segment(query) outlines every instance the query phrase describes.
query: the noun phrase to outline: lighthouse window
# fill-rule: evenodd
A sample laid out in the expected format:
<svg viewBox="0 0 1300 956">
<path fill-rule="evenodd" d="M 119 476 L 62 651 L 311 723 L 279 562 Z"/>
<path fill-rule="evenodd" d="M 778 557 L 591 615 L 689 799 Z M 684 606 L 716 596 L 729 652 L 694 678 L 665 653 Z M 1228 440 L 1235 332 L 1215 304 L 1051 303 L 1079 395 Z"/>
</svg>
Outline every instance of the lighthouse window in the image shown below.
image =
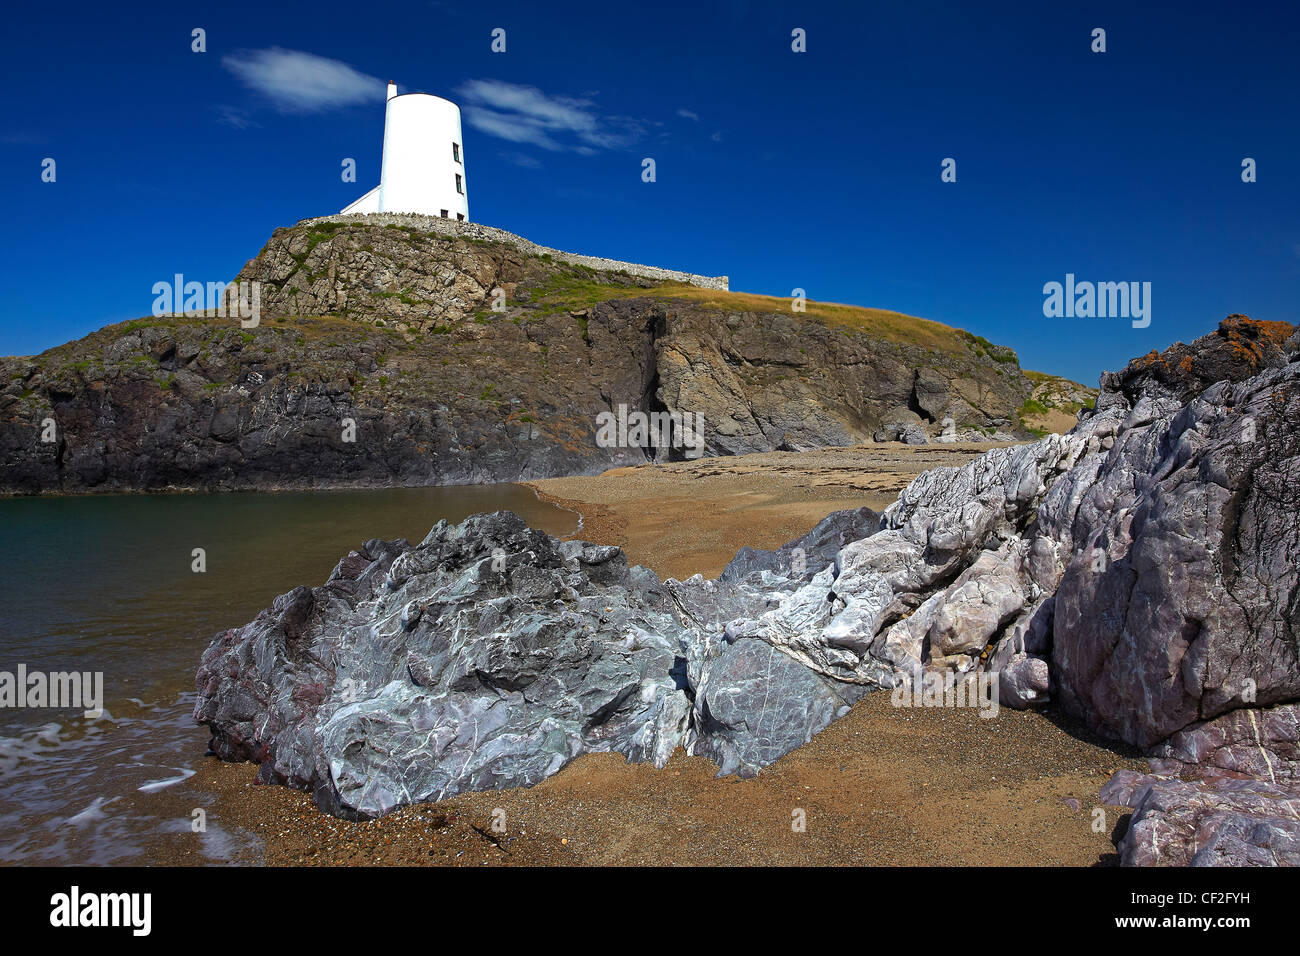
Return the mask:
<svg viewBox="0 0 1300 956">
<path fill-rule="evenodd" d="M 453 143 L 453 157 L 454 161 L 459 163 L 461 161 L 460 154 L 460 147 L 458 143 Z"/>
<path fill-rule="evenodd" d="M 459 221 L 463 221 L 465 220 L 465 216 L 461 213 L 457 213 L 457 220 Z"/>
<path fill-rule="evenodd" d="M 461 174 L 456 174 L 455 177 L 456 191 L 459 193 L 463 193 L 463 180 Z"/>
<path fill-rule="evenodd" d="M 441 209 L 441 217 L 445 219 L 449 217 L 447 209 Z"/>
</svg>

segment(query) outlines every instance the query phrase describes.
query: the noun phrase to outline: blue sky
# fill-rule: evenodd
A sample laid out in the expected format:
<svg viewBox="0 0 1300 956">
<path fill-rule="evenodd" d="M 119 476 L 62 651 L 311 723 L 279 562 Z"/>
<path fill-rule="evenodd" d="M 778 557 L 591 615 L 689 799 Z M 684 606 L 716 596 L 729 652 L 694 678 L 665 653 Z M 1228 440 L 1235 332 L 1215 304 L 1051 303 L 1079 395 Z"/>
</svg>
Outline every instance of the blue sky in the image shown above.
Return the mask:
<svg viewBox="0 0 1300 956">
<path fill-rule="evenodd" d="M 567 250 L 731 277 L 733 289 L 889 308 L 954 324 L 1018 349 L 1023 365 L 1092 382 L 1132 356 L 1204 333 L 1230 311 L 1300 323 L 1300 132 L 1295 104 L 1300 66 L 1300 11 L 1295 4 L 1005 3 L 382 3 L 257 4 L 25 4 L 8 9 L 0 137 L 5 295 L 0 310 L 0 354 L 28 354 L 151 310 L 153 284 L 180 272 L 199 281 L 230 279 L 277 227 L 338 210 L 378 182 L 385 80 L 455 99 L 463 109 L 470 218 Z M 1151 282 L 1151 325 L 1135 330 L 1126 318 L 1045 319 L 1043 285 L 1069 273 L 1082 280 Z M 358 183 L 341 182 L 342 158 L 357 159 Z M 791 29 L 807 30 L 807 53 L 791 52 Z M 957 182 L 940 182 L 940 161 L 957 160 Z M 1242 158 L 1256 159 L 1258 182 L 1241 182 Z M 206 29 L 207 52 L 191 52 L 192 28 Z M 642 158 L 656 159 L 657 182 L 641 182 Z M 1090 52 L 1094 27 L 1106 29 L 1107 52 Z M 55 183 L 40 182 L 43 158 L 57 161 Z M 490 51 L 495 27 L 506 29 L 506 53 Z"/>
</svg>

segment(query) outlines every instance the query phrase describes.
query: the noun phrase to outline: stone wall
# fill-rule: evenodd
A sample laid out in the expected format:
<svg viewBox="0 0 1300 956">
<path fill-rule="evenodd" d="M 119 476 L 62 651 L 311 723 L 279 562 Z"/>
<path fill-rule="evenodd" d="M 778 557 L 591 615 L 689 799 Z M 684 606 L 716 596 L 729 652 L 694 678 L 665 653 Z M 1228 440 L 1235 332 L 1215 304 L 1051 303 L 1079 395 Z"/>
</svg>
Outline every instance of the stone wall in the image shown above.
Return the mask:
<svg viewBox="0 0 1300 956">
<path fill-rule="evenodd" d="M 399 213 L 375 213 L 322 216 L 300 221 L 297 225 L 309 225 L 328 222 L 354 222 L 359 224 L 392 225 L 418 228 L 442 235 L 507 243 L 528 255 L 538 256 L 547 255 L 557 260 L 602 271 L 624 272 L 635 276 L 658 280 L 684 283 L 707 289 L 729 291 L 729 278 L 725 276 L 710 277 L 633 263 L 566 252 L 542 246 L 501 229 L 471 222 L 465 222 L 424 215 Z"/>
</svg>

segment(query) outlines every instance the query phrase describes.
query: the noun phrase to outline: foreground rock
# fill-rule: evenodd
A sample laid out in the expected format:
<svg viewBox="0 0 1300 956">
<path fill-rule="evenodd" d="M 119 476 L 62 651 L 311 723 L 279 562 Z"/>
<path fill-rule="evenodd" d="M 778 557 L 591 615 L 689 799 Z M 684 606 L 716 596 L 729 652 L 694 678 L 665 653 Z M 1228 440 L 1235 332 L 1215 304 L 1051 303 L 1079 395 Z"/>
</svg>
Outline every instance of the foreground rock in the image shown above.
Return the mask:
<svg viewBox="0 0 1300 956">
<path fill-rule="evenodd" d="M 1096 407 L 1070 432 L 921 474 L 880 517 L 865 511 L 834 514 L 806 536 L 772 553 L 744 549 L 717 580 L 660 581 L 645 569 L 627 569 L 618 550 L 553 541 L 500 514 L 436 528 L 418 548 L 376 542 L 347 560 L 324 590 L 293 592 L 247 627 L 222 635 L 204 657 L 197 716 L 211 725 L 218 754 L 260 760 L 268 777 L 311 788 L 327 810 L 366 814 L 467 788 L 532 783 L 581 752 L 604 748 L 659 763 L 678 745 L 717 760 L 723 772 L 753 773 L 806 740 L 869 691 L 960 674 L 995 675 L 1000 704 L 1022 708 L 1056 700 L 1065 712 L 1102 734 L 1150 750 L 1151 778 L 1116 779 L 1105 798 L 1136 807 L 1120 851 L 1125 863 L 1295 863 L 1296 738 L 1300 667 L 1296 644 L 1300 515 L 1300 369 L 1292 327 L 1232 316 L 1215 333 L 1105 377 Z"/>
<path fill-rule="evenodd" d="M 629 568 L 621 549 L 550 538 L 509 512 L 472 517 L 456 527 L 441 521 L 419 545 L 373 540 L 344 558 L 322 587 L 291 590 L 249 625 L 220 634 L 202 657 L 195 717 L 212 729 L 211 750 L 223 759 L 258 761 L 262 780 L 311 790 L 322 809 L 348 817 L 375 817 L 406 803 L 440 799 L 465 790 L 531 785 L 583 753 L 612 751 L 661 766 L 679 745 L 716 757 L 727 772 L 751 773 L 802 743 L 845 711 L 864 689 L 826 680 L 762 641 L 727 643 L 720 623 L 684 609 L 679 594 L 643 567 Z M 732 591 L 730 609 L 752 608 L 763 600 L 753 592 Z M 690 585 L 714 590 L 697 577 Z"/>
<path fill-rule="evenodd" d="M 375 816 L 406 803 L 435 800 L 464 790 L 535 784 L 581 753 L 612 750 L 661 765 L 681 741 L 690 704 L 679 666 L 683 643 L 668 594 L 648 570 L 629 569 L 619 549 L 553 540 L 508 512 L 474 517 L 455 527 L 440 522 L 419 547 L 373 540 L 344 558 L 324 586 L 290 591 L 247 627 L 222 634 L 206 652 L 197 678 L 201 697 L 195 716 L 213 729 L 212 750 L 225 759 L 258 759 L 264 780 L 313 790 L 320 807 L 346 816 Z"/>
<path fill-rule="evenodd" d="M 1300 724 L 1300 704 L 1285 704 L 1274 708 L 1239 708 L 1212 720 L 1191 724 L 1152 750 L 1151 774 L 1120 771 L 1101 791 L 1102 802 L 1130 806 L 1135 810 L 1118 848 L 1127 865 L 1300 865 Z"/>
<path fill-rule="evenodd" d="M 1119 846 L 1122 861 L 1129 866 L 1300 866 L 1300 791 L 1252 778 L 1220 778 L 1192 781 L 1144 778 L 1126 800 L 1136 809 Z M 1114 802 L 1115 796 L 1103 793 L 1103 799 Z"/>
<path fill-rule="evenodd" d="M 1100 732 L 1148 747 L 1193 724 L 1242 707 L 1260 707 L 1300 698 L 1296 637 L 1297 569 L 1300 565 L 1300 394 L 1296 365 L 1266 370 L 1239 382 L 1221 381 L 1182 403 L 1197 385 L 1143 389 L 1130 409 L 1122 405 L 1094 420 L 1093 436 L 1104 433 L 1114 446 L 1104 455 L 1090 456 L 1051 492 L 1042 512 L 1046 528 L 1075 551 L 1056 593 L 1052 666 L 1065 707 Z M 1208 347 L 1199 353 L 1212 361 L 1217 352 Z M 1103 391 L 1103 401 L 1120 393 Z"/>
</svg>

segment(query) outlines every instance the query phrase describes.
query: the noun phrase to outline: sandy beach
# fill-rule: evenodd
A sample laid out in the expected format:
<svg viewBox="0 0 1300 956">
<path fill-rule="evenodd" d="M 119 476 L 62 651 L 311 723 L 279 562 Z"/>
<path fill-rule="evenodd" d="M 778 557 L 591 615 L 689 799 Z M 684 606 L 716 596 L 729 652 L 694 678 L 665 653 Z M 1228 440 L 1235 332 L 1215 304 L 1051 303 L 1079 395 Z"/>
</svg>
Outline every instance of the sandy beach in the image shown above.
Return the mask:
<svg viewBox="0 0 1300 956">
<path fill-rule="evenodd" d="M 961 465 L 996 445 L 980 443 L 917 446 L 885 443 L 799 452 L 776 452 L 614 469 L 594 477 L 556 478 L 526 482 L 543 497 L 583 515 L 581 538 L 624 547 L 630 563 L 646 565 L 662 577 L 717 576 L 740 547 L 775 548 L 805 533 L 830 512 L 866 506 L 882 511 L 917 474 L 936 467 Z"/>
<path fill-rule="evenodd" d="M 886 693 L 868 695 L 850 713 L 752 779 L 718 778 L 712 762 L 678 752 L 662 771 L 609 754 L 583 756 L 535 788 L 461 794 L 440 803 L 405 808 L 380 820 L 352 824 L 318 812 L 307 793 L 254 784 L 256 767 L 207 761 L 195 776 L 156 798 L 173 802 L 178 817 L 204 807 L 210 825 L 251 838 L 255 849 L 234 853 L 233 861 L 281 865 L 618 865 L 622 864 L 1107 865 L 1116 862 L 1111 836 L 1125 810 L 1098 806 L 1097 790 L 1116 769 L 1146 766 L 1135 753 L 1119 751 L 1054 713 L 1002 710 L 989 720 L 977 710 L 893 708 Z M 582 513 L 584 539 L 623 546 L 631 559 L 665 576 L 716 575 L 741 545 L 771 548 L 800 535 L 831 511 L 863 506 L 883 509 L 920 470 L 965 462 L 989 445 L 910 447 L 890 444 L 794 453 L 775 453 L 620 469 L 600 475 L 529 482 L 541 496 Z M 210 862 L 193 834 L 161 835 L 147 853 L 152 860 L 177 864 Z"/>
</svg>

